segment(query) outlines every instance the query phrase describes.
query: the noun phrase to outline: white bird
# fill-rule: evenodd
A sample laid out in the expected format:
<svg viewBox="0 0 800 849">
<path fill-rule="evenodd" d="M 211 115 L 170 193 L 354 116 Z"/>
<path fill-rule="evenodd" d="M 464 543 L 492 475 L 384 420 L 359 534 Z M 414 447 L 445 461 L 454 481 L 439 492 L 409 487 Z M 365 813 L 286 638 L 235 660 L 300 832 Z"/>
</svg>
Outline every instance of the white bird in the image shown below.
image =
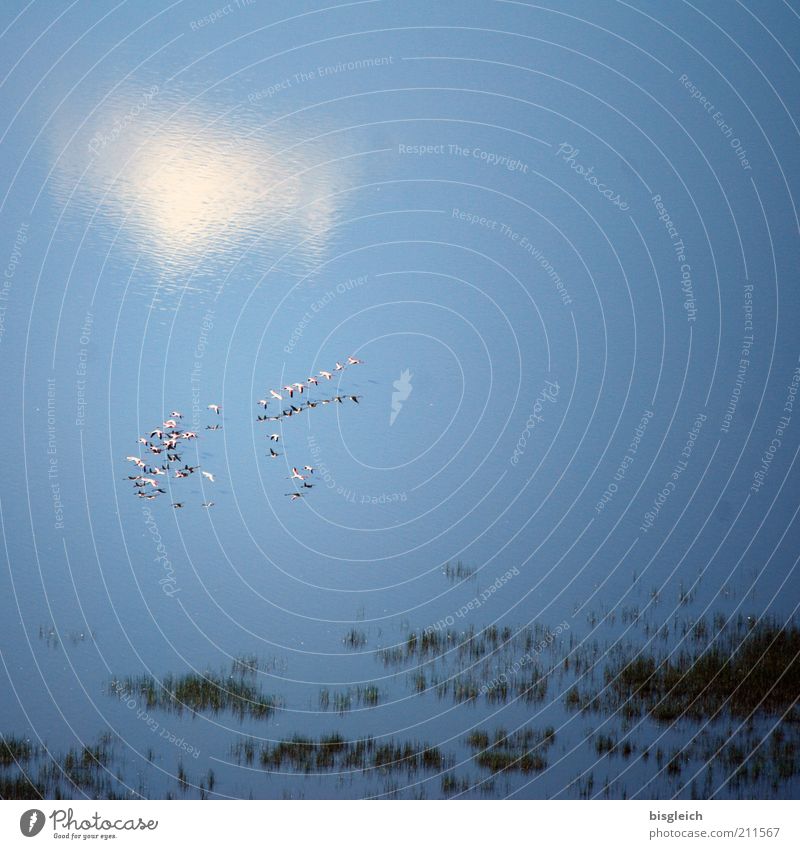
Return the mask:
<svg viewBox="0 0 800 849">
<path fill-rule="evenodd" d="M 325 371 L 320 371 L 319 374 L 321 376 L 328 380 L 331 380 L 333 376 L 332 373 Z"/>
<path fill-rule="evenodd" d="M 307 379 L 308 384 L 318 385 L 318 381 L 317 377 L 312 376 Z"/>
<path fill-rule="evenodd" d="M 201 473 L 203 477 L 207 478 L 210 482 L 215 482 L 215 479 L 213 474 L 207 471 L 202 471 Z"/>
<path fill-rule="evenodd" d="M 269 401 L 266 399 L 261 399 L 256 403 L 260 406 L 265 409 L 267 408 Z"/>
<path fill-rule="evenodd" d="M 350 356 L 348 356 L 347 360 L 349 365 L 363 364 L 363 361 L 354 357 Z"/>
<path fill-rule="evenodd" d="M 346 367 L 345 366 L 337 361 L 334 368 L 335 371 L 342 370 Z"/>
<path fill-rule="evenodd" d="M 270 448 L 270 457 L 273 458 L 280 456 L 281 455 L 277 452 L 273 450 L 275 449 Z"/>
<path fill-rule="evenodd" d="M 306 476 L 301 475 L 297 468 L 293 466 L 292 470 L 292 474 L 289 479 L 296 479 L 304 481 Z"/>
<path fill-rule="evenodd" d="M 190 431 L 186 431 L 182 434 L 178 437 L 188 440 L 197 438 L 197 433 Z"/>
<path fill-rule="evenodd" d="M 149 445 L 148 439 L 145 437 L 140 437 L 137 439 L 137 443 L 145 445 Z"/>
<path fill-rule="evenodd" d="M 288 385 L 282 387 L 284 390 L 288 392 L 290 398 L 293 397 L 294 389 L 292 386 Z"/>
<path fill-rule="evenodd" d="M 301 395 L 304 391 L 304 387 L 305 388 L 303 384 L 298 382 L 295 382 L 292 386 L 297 389 L 297 390 Z"/>
<path fill-rule="evenodd" d="M 183 418 L 182 414 L 178 411 L 171 411 L 170 416 L 174 418 L 179 419 Z"/>
<path fill-rule="evenodd" d="M 278 442 L 280 438 L 279 434 L 274 433 L 269 436 L 270 440 L 274 442 Z"/>
<path fill-rule="evenodd" d="M 213 506 L 215 502 L 211 501 L 207 502 L 203 502 L 201 506 L 205 508 L 209 508 Z"/>
<path fill-rule="evenodd" d="M 208 409 L 214 411 L 218 416 L 221 410 L 221 406 L 216 404 L 209 404 L 207 407 Z"/>
<path fill-rule="evenodd" d="M 302 493 L 296 492 L 292 493 L 286 493 L 285 495 L 291 497 L 289 498 L 293 501 L 299 499 L 303 497 Z"/>
<path fill-rule="evenodd" d="M 313 474 L 314 470 L 314 468 L 309 465 L 304 465 L 303 469 Z"/>
<path fill-rule="evenodd" d="M 270 393 L 275 399 L 279 400 L 283 400 L 283 396 L 279 393 L 274 390 L 270 389 Z"/>
<path fill-rule="evenodd" d="M 173 419 L 169 419 L 164 422 L 163 422 L 162 426 L 166 428 L 175 428 L 177 425 L 177 421 Z"/>
</svg>

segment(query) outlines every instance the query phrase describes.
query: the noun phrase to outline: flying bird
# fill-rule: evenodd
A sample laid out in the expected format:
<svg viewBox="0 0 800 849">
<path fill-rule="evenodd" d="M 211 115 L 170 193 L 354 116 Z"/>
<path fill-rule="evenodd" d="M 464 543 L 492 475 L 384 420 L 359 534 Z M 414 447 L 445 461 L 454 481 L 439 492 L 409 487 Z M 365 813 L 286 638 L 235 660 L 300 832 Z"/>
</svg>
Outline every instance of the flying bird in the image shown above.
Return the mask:
<svg viewBox="0 0 800 849">
<path fill-rule="evenodd" d="M 203 477 L 207 478 L 211 483 L 215 482 L 215 478 L 213 474 L 207 471 L 202 471 L 201 473 Z"/>
<path fill-rule="evenodd" d="M 214 411 L 218 416 L 220 413 L 221 409 L 222 409 L 220 405 L 214 404 L 209 404 L 207 407 L 208 409 Z"/>
<path fill-rule="evenodd" d="M 279 434 L 273 433 L 275 434 L 270 434 L 269 439 L 274 442 L 278 442 L 280 438 L 280 434 Z"/>
<path fill-rule="evenodd" d="M 348 356 L 347 360 L 349 365 L 363 364 L 363 361 L 354 357 L 350 356 Z"/>
<path fill-rule="evenodd" d="M 331 380 L 333 376 L 331 372 L 324 371 L 320 371 L 319 374 L 321 376 L 328 380 Z"/>
</svg>

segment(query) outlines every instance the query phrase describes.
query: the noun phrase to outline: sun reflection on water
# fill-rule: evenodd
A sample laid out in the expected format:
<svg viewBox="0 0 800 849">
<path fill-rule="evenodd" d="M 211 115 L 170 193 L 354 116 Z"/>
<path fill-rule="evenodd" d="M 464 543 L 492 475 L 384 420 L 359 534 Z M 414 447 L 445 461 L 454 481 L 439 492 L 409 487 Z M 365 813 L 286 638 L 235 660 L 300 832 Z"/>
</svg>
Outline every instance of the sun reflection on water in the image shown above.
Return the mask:
<svg viewBox="0 0 800 849">
<path fill-rule="evenodd" d="M 305 141 L 312 133 L 251 126 L 252 121 L 203 114 L 198 108 L 177 110 L 174 103 L 154 100 L 137 113 L 136 120 L 126 122 L 125 100 L 104 107 L 58 152 L 53 184 L 58 201 L 81 215 L 104 238 L 154 262 L 169 288 L 169 276 L 190 272 L 200 277 L 240 260 L 245 254 L 263 270 L 290 252 L 283 265 L 301 275 L 323 259 L 340 208 L 332 198 L 352 183 L 351 166 L 341 164 L 342 154 L 317 143 Z M 103 127 L 122 127 L 113 137 L 103 133 Z"/>
</svg>

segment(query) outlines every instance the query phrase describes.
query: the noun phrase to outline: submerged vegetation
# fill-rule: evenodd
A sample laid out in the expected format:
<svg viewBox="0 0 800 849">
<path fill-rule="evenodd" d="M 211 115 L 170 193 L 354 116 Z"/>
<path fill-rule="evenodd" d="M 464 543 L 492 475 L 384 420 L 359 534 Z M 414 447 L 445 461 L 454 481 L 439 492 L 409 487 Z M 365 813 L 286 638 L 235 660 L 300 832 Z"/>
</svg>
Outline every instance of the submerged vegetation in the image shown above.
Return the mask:
<svg viewBox="0 0 800 849">
<path fill-rule="evenodd" d="M 225 676 L 209 672 L 204 674 L 190 673 L 178 676 L 168 675 L 159 680 L 151 676 L 131 677 L 111 680 L 109 691 L 122 699 L 132 696 L 143 699 L 145 708 L 181 713 L 185 710 L 196 712 L 208 711 L 214 713 L 228 711 L 239 717 L 266 718 L 272 715 L 279 706 L 277 699 L 272 696 L 266 696 L 254 685 L 243 680 L 243 677 Z"/>
<path fill-rule="evenodd" d="M 537 623 L 522 627 L 404 629 L 397 644 L 368 651 L 382 668 L 381 682 L 306 691 L 306 712 L 339 723 L 322 735 L 290 734 L 277 740 L 256 739 L 253 728 L 231 746 L 234 764 L 188 767 L 176 755 L 194 754 L 177 734 L 160 735 L 177 746 L 170 769 L 161 770 L 159 795 L 207 798 L 217 792 L 236 793 L 233 775 L 237 765 L 284 777 L 276 791 L 296 798 L 315 791 L 285 782 L 332 774 L 336 783 L 321 785 L 319 791 L 413 798 L 511 795 L 522 785 L 530 793 L 579 798 L 641 798 L 780 797 L 797 791 L 800 774 L 800 627 L 766 618 L 692 619 L 686 613 L 658 622 L 652 611 L 630 606 L 616 616 L 622 635 L 615 636 L 610 614 L 587 614 L 587 620 L 609 626 L 582 640 L 566 622 L 552 629 Z M 20 734 L 0 737 L 0 796 L 7 798 L 124 798 L 148 795 L 143 777 L 158 758 L 152 748 L 138 761 L 132 789 L 123 779 L 133 766 L 114 754 L 111 736 L 55 755 Z M 262 692 L 260 678 L 287 665 L 283 658 L 263 661 L 253 654 L 241 654 L 224 671 L 113 678 L 106 691 L 138 712 L 164 711 L 185 718 L 226 712 L 244 724 L 269 718 L 285 706 L 282 698 Z M 466 737 L 425 741 L 414 738 L 370 736 L 358 728 L 357 712 L 418 701 L 450 699 L 454 718 L 474 729 Z M 381 631 L 351 629 L 342 639 L 347 647 L 360 650 L 381 640 Z M 561 746 L 558 779 L 548 778 L 557 737 Z M 502 708 L 505 722 L 516 722 L 512 731 L 486 724 Z"/>
<path fill-rule="evenodd" d="M 379 771 L 388 773 L 399 770 L 410 772 L 421 770 L 441 771 L 445 766 L 445 758 L 436 746 L 417 741 L 398 742 L 393 740 L 379 742 L 370 737 L 348 741 L 339 734 L 334 733 L 314 739 L 298 736 L 271 744 L 259 744 L 251 739 L 239 742 L 233 746 L 232 753 L 240 763 L 252 764 L 255 760 L 267 771 L 282 771 L 289 770 L 300 773 L 317 773 L 329 771 Z"/>
<path fill-rule="evenodd" d="M 541 731 L 526 729 L 509 734 L 502 728 L 497 730 L 493 735 L 486 731 L 473 731 L 467 739 L 467 744 L 475 751 L 475 762 L 482 768 L 495 773 L 503 771 L 519 771 L 523 773 L 539 772 L 547 768 L 546 751 L 555 741 L 556 731 L 551 725 Z"/>
<path fill-rule="evenodd" d="M 645 712 L 659 722 L 672 722 L 681 718 L 708 720 L 724 710 L 736 717 L 744 717 L 756 712 L 767 714 L 781 714 L 794 706 L 800 696 L 800 629 L 793 625 L 784 627 L 775 622 L 740 618 L 737 622 L 711 636 L 704 622 L 699 629 L 703 636 L 695 639 L 689 649 L 670 654 L 663 651 L 644 653 L 629 647 L 612 652 L 604 671 L 605 687 L 599 692 L 574 690 L 569 693 L 567 706 L 609 712 L 624 704 L 627 716 L 639 716 Z"/>
</svg>

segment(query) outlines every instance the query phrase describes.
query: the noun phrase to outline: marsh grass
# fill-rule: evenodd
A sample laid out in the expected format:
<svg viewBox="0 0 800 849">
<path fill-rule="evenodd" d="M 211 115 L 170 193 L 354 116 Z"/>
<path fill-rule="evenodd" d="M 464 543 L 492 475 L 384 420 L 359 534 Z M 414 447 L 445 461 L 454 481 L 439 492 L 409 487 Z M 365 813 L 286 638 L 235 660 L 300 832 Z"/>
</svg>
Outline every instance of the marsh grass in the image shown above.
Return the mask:
<svg viewBox="0 0 800 849">
<path fill-rule="evenodd" d="M 484 730 L 473 731 L 466 739 L 467 745 L 475 751 L 474 759 L 480 768 L 489 770 L 493 773 L 518 771 L 524 773 L 540 772 L 547 768 L 546 751 L 555 743 L 555 730 L 551 725 L 540 731 L 525 729 L 509 734 L 502 728 L 496 730 L 493 734 Z"/>
<path fill-rule="evenodd" d="M 239 762 L 252 763 L 256 757 L 263 768 L 271 772 L 321 773 L 333 771 L 357 771 L 362 772 L 377 771 L 388 773 L 399 770 L 411 773 L 419 771 L 439 771 L 445 767 L 446 761 L 438 747 L 417 741 L 397 742 L 393 740 L 379 742 L 369 737 L 349 741 L 337 733 L 312 738 L 298 735 L 272 744 L 266 743 L 258 744 L 252 740 L 240 741 L 232 747 L 232 753 Z"/>
<path fill-rule="evenodd" d="M 157 709 L 181 714 L 186 710 L 194 712 L 229 712 L 241 718 L 269 718 L 280 706 L 276 697 L 265 695 L 254 685 L 244 680 L 245 676 L 225 676 L 208 672 L 204 674 L 190 673 L 182 675 L 167 674 L 161 681 L 151 676 L 130 677 L 112 680 L 108 691 L 122 698 L 130 695 L 143 699 L 148 710 Z"/>
</svg>

